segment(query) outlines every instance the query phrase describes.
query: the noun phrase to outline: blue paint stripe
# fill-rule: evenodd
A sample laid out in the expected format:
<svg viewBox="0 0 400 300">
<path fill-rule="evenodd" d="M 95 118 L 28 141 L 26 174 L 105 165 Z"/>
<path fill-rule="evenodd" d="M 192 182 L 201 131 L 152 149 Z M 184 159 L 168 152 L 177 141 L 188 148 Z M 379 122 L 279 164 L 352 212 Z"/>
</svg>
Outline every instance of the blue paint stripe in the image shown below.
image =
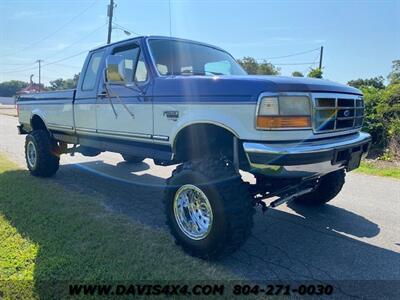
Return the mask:
<svg viewBox="0 0 400 300">
<path fill-rule="evenodd" d="M 44 100 L 26 101 L 26 100 L 21 102 L 17 102 L 18 106 L 29 105 L 59 105 L 68 104 L 72 105 L 72 100 L 63 100 L 65 101 L 57 100 L 58 101 L 50 100 Z"/>
<path fill-rule="evenodd" d="M 162 104 L 188 105 L 192 104 L 215 105 L 241 105 L 256 104 L 256 101 L 242 101 L 222 100 L 218 101 L 214 100 L 192 100 L 178 101 L 175 99 L 164 100 L 146 101 L 140 101 L 132 99 L 123 99 L 125 104 L 141 104 L 146 105 L 157 104 L 161 105 Z M 58 105 L 73 104 L 72 100 L 64 101 L 56 100 L 58 101 L 47 100 L 28 101 L 18 102 L 17 103 L 19 106 L 28 105 Z M 85 100 L 83 101 L 75 101 L 74 104 L 81 105 L 85 104 L 90 105 L 99 104 L 106 105 L 110 105 L 109 99 L 106 101 L 96 102 L 96 100 Z M 113 98 L 113 104 L 116 105 L 120 104 L 117 99 Z"/>
</svg>

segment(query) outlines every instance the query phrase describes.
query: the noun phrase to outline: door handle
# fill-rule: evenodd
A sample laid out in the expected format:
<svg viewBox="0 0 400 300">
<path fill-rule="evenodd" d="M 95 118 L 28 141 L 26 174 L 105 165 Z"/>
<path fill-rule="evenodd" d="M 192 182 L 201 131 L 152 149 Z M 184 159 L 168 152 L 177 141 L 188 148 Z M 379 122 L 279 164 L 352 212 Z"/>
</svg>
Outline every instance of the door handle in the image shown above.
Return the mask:
<svg viewBox="0 0 400 300">
<path fill-rule="evenodd" d="M 104 91 L 102 92 L 98 94 L 97 93 L 97 98 L 104 98 L 108 97 L 108 96 L 107 92 Z"/>
</svg>

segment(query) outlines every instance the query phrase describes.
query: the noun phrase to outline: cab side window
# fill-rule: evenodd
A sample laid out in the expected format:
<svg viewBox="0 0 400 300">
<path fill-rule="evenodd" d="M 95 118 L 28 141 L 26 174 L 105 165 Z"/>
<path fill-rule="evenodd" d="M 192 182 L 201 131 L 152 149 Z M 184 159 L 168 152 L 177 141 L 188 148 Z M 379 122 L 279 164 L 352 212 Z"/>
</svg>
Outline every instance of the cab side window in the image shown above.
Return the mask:
<svg viewBox="0 0 400 300">
<path fill-rule="evenodd" d="M 131 45 L 128 47 L 118 48 L 112 53 L 115 55 L 119 55 L 123 57 L 124 59 L 124 68 L 126 79 L 128 82 L 132 82 L 134 79 L 134 72 L 139 55 L 140 51 L 140 49 L 138 45 Z"/>
<path fill-rule="evenodd" d="M 82 90 L 85 91 L 93 90 L 95 88 L 96 82 L 97 77 L 102 59 L 103 54 L 103 50 L 92 54 L 86 70 L 82 85 Z"/>
<path fill-rule="evenodd" d="M 132 82 L 134 81 L 140 83 L 146 82 L 148 77 L 148 73 L 143 55 L 138 44 L 126 46 L 118 48 L 113 51 L 113 55 L 121 55 L 124 59 L 125 74 L 128 82 Z"/>
<path fill-rule="evenodd" d="M 143 54 L 141 51 L 139 58 L 136 69 L 135 76 L 135 81 L 139 83 L 141 83 L 146 82 L 148 77 L 148 73 L 143 55 Z"/>
</svg>

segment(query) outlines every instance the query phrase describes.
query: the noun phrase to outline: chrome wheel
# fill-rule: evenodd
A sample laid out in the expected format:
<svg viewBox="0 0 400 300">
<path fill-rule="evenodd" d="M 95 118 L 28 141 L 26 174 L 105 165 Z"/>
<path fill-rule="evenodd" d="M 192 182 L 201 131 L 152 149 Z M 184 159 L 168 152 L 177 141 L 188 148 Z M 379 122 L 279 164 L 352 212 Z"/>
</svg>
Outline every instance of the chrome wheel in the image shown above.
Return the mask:
<svg viewBox="0 0 400 300">
<path fill-rule="evenodd" d="M 27 145 L 27 160 L 30 167 L 33 168 L 36 166 L 37 160 L 37 152 L 36 147 L 32 141 L 29 141 Z"/>
<path fill-rule="evenodd" d="M 195 186 L 190 184 L 187 184 L 180 187 L 175 194 L 173 205 L 175 219 L 182 232 L 188 237 L 194 240 L 200 240 L 205 238 L 209 233 L 212 227 L 213 219 L 213 212 L 209 200 L 202 190 Z"/>
</svg>

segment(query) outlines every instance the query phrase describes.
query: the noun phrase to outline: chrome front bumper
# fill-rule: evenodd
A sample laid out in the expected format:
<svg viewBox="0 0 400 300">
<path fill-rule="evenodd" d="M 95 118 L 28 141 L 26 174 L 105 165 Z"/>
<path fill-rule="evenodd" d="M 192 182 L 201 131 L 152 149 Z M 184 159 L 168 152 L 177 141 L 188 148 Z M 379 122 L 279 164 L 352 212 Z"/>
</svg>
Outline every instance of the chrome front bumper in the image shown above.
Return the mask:
<svg viewBox="0 0 400 300">
<path fill-rule="evenodd" d="M 347 168 L 350 170 L 356 167 L 354 163 L 359 158 L 367 155 L 371 142 L 371 137 L 368 133 L 361 132 L 350 135 L 323 139 L 292 142 L 270 142 L 266 143 L 252 142 L 243 142 L 243 147 L 250 165 L 252 173 L 260 173 L 271 176 L 278 177 L 299 177 L 304 178 L 328 173 L 341 168 Z"/>
</svg>

